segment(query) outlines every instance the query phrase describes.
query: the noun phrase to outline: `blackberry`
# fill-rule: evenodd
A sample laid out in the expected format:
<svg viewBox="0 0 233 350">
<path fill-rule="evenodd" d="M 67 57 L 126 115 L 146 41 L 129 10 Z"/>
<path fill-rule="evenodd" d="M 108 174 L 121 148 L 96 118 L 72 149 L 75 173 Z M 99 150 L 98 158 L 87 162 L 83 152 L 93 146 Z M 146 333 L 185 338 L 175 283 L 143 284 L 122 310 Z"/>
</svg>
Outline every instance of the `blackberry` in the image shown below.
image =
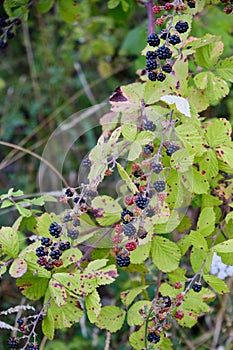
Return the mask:
<svg viewBox="0 0 233 350">
<path fill-rule="evenodd" d="M 66 251 L 64 250 L 70 249 L 70 242 L 61 242 L 59 246 L 59 249 L 62 251 Z"/>
<path fill-rule="evenodd" d="M 80 226 L 80 220 L 78 219 L 74 219 L 73 222 L 73 226 L 75 227 Z"/>
<path fill-rule="evenodd" d="M 144 197 L 143 197 L 140 195 L 139 195 L 136 200 L 135 202 L 138 208 L 139 207 L 141 209 L 145 209 L 148 204 L 148 198 Z"/>
<path fill-rule="evenodd" d="M 150 332 L 152 333 L 148 333 L 147 338 L 148 341 L 155 344 L 159 342 L 160 340 L 160 336 L 155 333 L 156 332 Z"/>
<path fill-rule="evenodd" d="M 24 323 L 23 319 L 21 318 L 20 317 L 17 321 L 18 326 L 22 326 Z"/>
<path fill-rule="evenodd" d="M 157 57 L 157 56 L 156 52 L 150 51 L 149 50 L 146 54 L 146 58 L 147 60 L 156 59 Z"/>
<path fill-rule="evenodd" d="M 179 146 L 173 145 L 171 144 L 167 146 L 166 153 L 168 156 L 172 156 L 172 154 L 176 152 L 178 149 L 179 151 Z"/>
<path fill-rule="evenodd" d="M 137 233 L 138 238 L 142 239 L 146 238 L 146 237 L 148 233 L 144 228 L 140 227 Z"/>
<path fill-rule="evenodd" d="M 68 197 L 73 197 L 74 193 L 72 189 L 71 188 L 67 188 L 65 191 L 65 195 Z"/>
<path fill-rule="evenodd" d="M 188 30 L 189 26 L 187 22 L 183 21 L 178 21 L 175 26 L 175 29 L 180 33 L 184 33 Z"/>
<path fill-rule="evenodd" d="M 170 33 L 169 33 L 165 30 L 161 30 L 159 33 L 159 37 L 164 40 L 166 40 L 166 39 L 168 35 L 168 39 L 170 37 Z"/>
<path fill-rule="evenodd" d="M 159 46 L 160 42 L 160 40 L 157 34 L 153 33 L 149 36 L 148 37 L 147 43 L 149 44 L 149 45 L 154 47 Z"/>
<path fill-rule="evenodd" d="M 85 203 L 85 199 L 78 196 L 74 198 L 73 201 L 73 202 L 77 204 L 77 203 L 81 204 Z"/>
<path fill-rule="evenodd" d="M 159 47 L 156 52 L 157 54 L 159 59 L 166 59 L 171 58 L 172 54 L 171 50 L 167 47 L 164 44 L 163 46 Z"/>
<path fill-rule="evenodd" d="M 8 19 L 6 18 L 0 18 L 0 27 L 4 27 L 8 26 Z"/>
<path fill-rule="evenodd" d="M 157 79 L 157 73 L 153 72 L 150 72 L 148 75 L 149 80 L 154 81 L 158 80 Z"/>
<path fill-rule="evenodd" d="M 152 163 L 152 168 L 154 173 L 159 174 L 163 169 L 163 165 L 161 163 L 153 162 Z"/>
<path fill-rule="evenodd" d="M 49 230 L 50 234 L 56 238 L 58 238 L 59 237 L 62 230 L 61 226 L 56 223 L 57 222 L 52 222 L 50 225 Z"/>
<path fill-rule="evenodd" d="M 21 20 L 19 18 L 15 18 L 13 21 L 14 24 L 18 26 L 19 25 L 21 24 Z"/>
<path fill-rule="evenodd" d="M 195 8 L 196 6 L 196 4 L 194 0 L 189 0 L 187 3 L 190 8 Z"/>
<path fill-rule="evenodd" d="M 38 343 L 29 343 L 27 347 L 27 350 L 39 350 L 39 348 Z"/>
<path fill-rule="evenodd" d="M 0 40 L 0 48 L 4 49 L 5 48 L 7 47 L 7 41 L 3 40 Z"/>
<path fill-rule="evenodd" d="M 91 162 L 89 158 L 87 157 L 83 159 L 82 164 L 84 167 L 90 167 L 91 166 Z"/>
<path fill-rule="evenodd" d="M 165 80 L 166 79 L 166 75 L 165 74 L 161 72 L 161 73 L 158 74 L 157 79 L 157 80 L 161 82 Z"/>
<path fill-rule="evenodd" d="M 128 224 L 123 224 L 122 229 L 123 227 L 123 231 L 126 237 L 127 235 L 128 237 L 132 236 L 136 233 L 136 229 L 134 225 L 130 223 L 126 223 Z"/>
<path fill-rule="evenodd" d="M 143 125 L 144 130 L 152 131 L 152 132 L 156 130 L 156 126 L 152 121 L 148 120 L 147 119 L 144 123 L 144 127 Z"/>
<path fill-rule="evenodd" d="M 172 65 L 168 63 L 167 63 L 162 66 L 162 70 L 167 73 L 171 73 L 172 69 Z"/>
<path fill-rule="evenodd" d="M 146 155 L 150 155 L 152 152 L 153 154 L 154 148 L 152 145 L 148 144 L 147 145 L 146 144 L 144 148 L 144 152 Z"/>
<path fill-rule="evenodd" d="M 17 349 L 19 344 L 19 339 L 15 337 L 10 337 L 7 342 L 8 347 L 11 349 Z"/>
<path fill-rule="evenodd" d="M 72 230 L 68 230 L 68 237 L 72 239 L 73 240 L 77 239 L 79 235 L 79 231 L 74 229 L 70 229 Z"/>
<path fill-rule="evenodd" d="M 120 255 L 117 255 L 116 261 L 119 266 L 122 267 L 126 267 L 130 265 L 130 257 L 126 256 L 128 257 L 124 257 Z"/>
<path fill-rule="evenodd" d="M 157 192 L 163 192 L 165 189 L 165 181 L 161 180 L 157 180 L 159 181 L 155 181 L 153 184 L 154 187 Z"/>
<path fill-rule="evenodd" d="M 168 296 L 164 296 L 163 299 L 163 301 L 165 305 L 165 307 L 170 307 L 172 303 L 170 297 Z"/>
<path fill-rule="evenodd" d="M 144 175 L 143 171 L 140 169 L 139 170 L 135 170 L 133 173 L 133 176 L 137 178 L 138 178 Z"/>
<path fill-rule="evenodd" d="M 180 43 L 181 41 L 180 37 L 177 35 L 172 35 L 171 37 L 170 35 L 169 42 L 170 44 L 175 45 Z"/>
<path fill-rule="evenodd" d="M 46 249 L 42 246 L 41 246 L 37 248 L 36 249 L 36 253 L 37 257 L 40 257 L 38 258 L 48 255 L 48 250 Z"/>
<path fill-rule="evenodd" d="M 10 30 L 8 30 L 7 33 L 7 39 L 11 39 L 16 35 Z"/>
<path fill-rule="evenodd" d="M 197 293 L 201 291 L 202 287 L 201 283 L 196 282 L 192 285 L 192 290 L 193 288 L 194 292 L 198 292 Z"/>
<path fill-rule="evenodd" d="M 52 259 L 55 260 L 59 260 L 59 259 L 62 254 L 60 250 L 58 249 L 56 249 L 49 254 Z"/>
<path fill-rule="evenodd" d="M 38 265 L 43 266 L 45 266 L 47 263 L 48 262 L 46 257 L 44 256 L 40 257 L 39 258 L 37 261 Z"/>
<path fill-rule="evenodd" d="M 146 64 L 146 70 L 149 71 L 155 70 L 157 68 L 157 64 L 155 60 L 148 60 Z"/>
<path fill-rule="evenodd" d="M 152 217 L 155 215 L 155 210 L 152 208 L 147 208 L 146 213 L 147 217 L 151 218 Z"/>
<path fill-rule="evenodd" d="M 72 218 L 70 214 L 66 214 L 63 219 L 64 222 L 67 222 L 72 221 Z"/>
<path fill-rule="evenodd" d="M 41 243 L 43 246 L 48 247 L 52 245 L 52 240 L 51 239 L 46 237 L 42 237 L 41 239 Z"/>
<path fill-rule="evenodd" d="M 132 212 L 129 210 L 125 208 L 124 208 L 121 214 L 121 219 L 122 219 L 124 224 L 126 224 L 130 221 L 131 221 L 134 215 L 133 212 Z"/>
</svg>

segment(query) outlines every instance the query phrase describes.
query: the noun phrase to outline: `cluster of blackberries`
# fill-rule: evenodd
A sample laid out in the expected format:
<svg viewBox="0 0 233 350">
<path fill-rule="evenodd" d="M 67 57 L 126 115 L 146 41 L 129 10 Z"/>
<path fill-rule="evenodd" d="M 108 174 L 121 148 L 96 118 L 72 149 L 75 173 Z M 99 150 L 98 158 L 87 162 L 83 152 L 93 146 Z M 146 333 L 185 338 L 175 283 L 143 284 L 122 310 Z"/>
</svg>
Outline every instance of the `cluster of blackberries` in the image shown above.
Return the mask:
<svg viewBox="0 0 233 350">
<path fill-rule="evenodd" d="M 147 119 L 147 120 L 144 121 L 144 125 L 143 126 L 144 130 L 150 131 L 154 132 L 156 129 L 156 125 L 151 121 Z"/>
<path fill-rule="evenodd" d="M 60 236 L 62 229 L 60 225 L 55 222 L 52 222 L 50 225 L 49 230 L 50 234 L 56 238 L 58 238 Z"/>
<path fill-rule="evenodd" d="M 39 346 L 38 343 L 29 343 L 27 347 L 27 350 L 39 350 Z"/>
<path fill-rule="evenodd" d="M 10 21 L 9 19 L 5 18 L 0 18 L 0 48 L 3 49 L 7 47 L 7 41 L 8 39 L 12 39 L 15 35 L 14 31 L 11 30 L 14 28 L 14 26 L 18 26 L 21 22 L 22 21 L 18 18 L 13 19 L 15 20 Z"/>
<path fill-rule="evenodd" d="M 188 32 L 187 31 L 189 28 L 189 26 L 187 22 L 185 21 L 181 21 L 183 20 L 179 21 L 178 21 L 175 26 L 175 30 L 176 28 L 177 32 L 182 33 Z"/>
<path fill-rule="evenodd" d="M 65 191 L 65 195 L 70 198 L 73 197 L 74 193 L 74 192 L 71 188 L 67 188 Z"/>
<path fill-rule="evenodd" d="M 157 174 L 161 173 L 163 170 L 163 165 L 160 163 L 156 162 L 152 162 L 151 167 L 152 165 L 153 172 Z"/>
<path fill-rule="evenodd" d="M 146 144 L 144 147 L 144 153 L 147 155 L 149 155 L 153 153 L 154 149 L 154 147 L 150 144 Z"/>
<path fill-rule="evenodd" d="M 116 260 L 117 264 L 121 267 L 126 267 L 130 265 L 130 258 L 129 256 L 125 256 L 118 254 Z"/>
<path fill-rule="evenodd" d="M 201 283 L 195 282 L 192 286 L 193 291 L 198 293 L 199 292 L 201 291 L 202 287 Z"/>
<path fill-rule="evenodd" d="M 8 347 L 11 349 L 17 349 L 19 344 L 19 339 L 15 337 L 10 337 L 7 342 Z"/>
</svg>

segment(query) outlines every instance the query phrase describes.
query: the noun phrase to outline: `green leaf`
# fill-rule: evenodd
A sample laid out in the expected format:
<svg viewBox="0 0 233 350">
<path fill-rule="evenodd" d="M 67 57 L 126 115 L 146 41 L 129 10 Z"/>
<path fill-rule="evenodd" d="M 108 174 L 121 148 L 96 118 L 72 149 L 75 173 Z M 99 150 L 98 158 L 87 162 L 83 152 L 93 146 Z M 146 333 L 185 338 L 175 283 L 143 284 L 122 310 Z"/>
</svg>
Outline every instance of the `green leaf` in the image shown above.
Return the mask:
<svg viewBox="0 0 233 350">
<path fill-rule="evenodd" d="M 201 156 L 206 150 L 203 146 L 203 141 L 204 141 L 200 133 L 200 129 L 196 126 L 194 124 L 190 125 L 189 123 L 185 124 L 182 124 L 175 128 L 175 131 L 178 137 L 184 145 L 187 150 L 187 154 L 190 155 L 194 154 L 199 155 Z"/>
<path fill-rule="evenodd" d="M 152 241 L 151 253 L 153 262 L 158 268 L 159 269 L 164 272 L 170 272 L 174 270 L 178 267 L 181 256 L 181 254 L 180 250 L 176 244 L 165 238 L 157 236 L 155 236 Z"/>
<path fill-rule="evenodd" d="M 57 202 L 57 199 L 55 197 L 47 195 L 44 195 L 37 198 L 34 198 L 29 202 L 33 204 L 33 205 L 42 206 L 46 203 L 44 202 Z"/>
<path fill-rule="evenodd" d="M 10 227 L 2 227 L 0 230 L 0 242 L 2 251 L 10 257 L 16 258 L 18 256 L 19 248 L 19 241 L 17 232 Z"/>
<path fill-rule="evenodd" d="M 112 197 L 104 195 L 105 196 L 101 196 L 95 197 L 92 201 L 92 207 L 100 209 L 103 216 L 104 217 L 98 218 L 97 219 L 98 223 L 104 226 L 108 226 L 111 225 L 120 220 L 121 216 L 122 209 L 121 207 Z"/>
<path fill-rule="evenodd" d="M 179 83 L 179 91 L 182 96 L 187 96 L 187 91 L 188 79 L 187 81 L 188 73 L 188 60 L 185 56 L 185 58 L 180 58 L 176 60 L 173 66 L 173 70 L 176 78 Z"/>
<path fill-rule="evenodd" d="M 117 168 L 120 176 L 122 180 L 124 180 L 129 188 L 133 193 L 133 194 L 137 193 L 138 190 L 135 184 L 133 183 L 128 174 L 121 165 L 122 164 L 117 163 Z"/>
<path fill-rule="evenodd" d="M 187 117 L 191 118 L 190 107 L 189 102 L 184 98 L 179 96 L 171 95 L 165 95 L 161 97 L 160 100 L 170 105 L 171 105 L 175 104 L 176 108 L 179 112 Z"/>
<path fill-rule="evenodd" d="M 108 261 L 108 259 L 97 259 L 95 260 L 90 262 L 86 268 L 85 268 L 84 272 L 85 274 L 89 273 L 93 273 L 91 272 L 96 271 L 102 268 L 103 267 L 105 267 Z"/>
<path fill-rule="evenodd" d="M 120 297 L 123 304 L 128 307 L 139 294 L 150 286 L 146 285 L 145 286 L 141 286 L 124 291 L 120 293 Z"/>
<path fill-rule="evenodd" d="M 75 263 L 80 260 L 82 256 L 82 252 L 76 247 L 77 248 L 72 248 L 63 252 L 62 257 L 63 265 L 61 266 L 66 267 L 74 263 Z"/>
<path fill-rule="evenodd" d="M 126 313 L 125 310 L 115 306 L 104 306 L 101 310 L 100 314 L 98 317 L 97 321 L 95 322 L 97 326 L 101 329 L 105 329 L 111 332 L 112 333 L 114 333 L 120 329 L 121 329 L 122 325 L 123 325 Z"/>
<path fill-rule="evenodd" d="M 78 15 L 80 12 L 80 4 L 78 4 L 73 0 L 58 0 L 58 6 L 60 14 L 63 20 L 69 23 L 72 23 L 78 19 Z"/>
<path fill-rule="evenodd" d="M 50 294 L 57 306 L 61 307 L 67 303 L 67 293 L 65 288 L 62 284 L 57 282 L 55 279 L 51 278 L 51 279 L 49 282 L 49 292 Z"/>
<path fill-rule="evenodd" d="M 181 172 L 185 172 L 190 168 L 193 163 L 194 159 L 194 155 L 189 155 L 187 152 L 187 150 L 179 150 L 172 154 L 172 156 L 170 162 L 172 167 L 174 167 L 177 171 Z"/>
<path fill-rule="evenodd" d="M 213 251 L 219 254 L 217 255 L 220 255 L 222 253 L 233 253 L 233 239 L 229 239 L 231 240 L 228 240 L 219 244 L 218 244 L 213 247 Z"/>
<path fill-rule="evenodd" d="M 220 119 L 215 119 L 210 122 L 207 126 L 206 133 L 206 137 L 208 144 L 212 147 L 221 146 L 227 143 L 231 142 L 231 134 L 232 130 L 230 122 L 224 118 L 218 118 Z"/>
<path fill-rule="evenodd" d="M 210 285 L 217 293 L 221 294 L 228 293 L 229 291 L 229 289 L 225 282 L 218 278 L 218 277 L 211 275 L 203 275 L 203 277 L 206 283 Z"/>
<path fill-rule="evenodd" d="M 223 78 L 224 80 L 229 81 L 233 83 L 233 56 L 226 58 L 220 62 L 216 68 L 216 70 L 217 74 Z"/>
<path fill-rule="evenodd" d="M 108 8 L 110 9 L 114 9 L 115 8 L 120 4 L 121 0 L 109 0 L 108 3 Z"/>
<path fill-rule="evenodd" d="M 58 222 L 60 221 L 56 215 L 57 214 L 52 213 L 48 214 L 49 213 L 44 213 L 38 218 L 37 222 L 36 231 L 37 229 L 37 234 L 44 237 L 50 237 L 51 239 L 51 236 L 49 232 L 49 227 L 50 225 L 53 221 Z"/>
<path fill-rule="evenodd" d="M 26 297 L 31 300 L 38 300 L 45 295 L 48 285 L 49 279 L 45 278 L 41 278 L 36 275 L 33 275 L 32 271 L 28 271 L 21 277 L 17 279 L 16 283 L 19 288 L 20 292 Z"/>
<path fill-rule="evenodd" d="M 141 144 L 137 141 L 135 141 L 131 144 L 127 159 L 130 161 L 134 161 L 135 159 L 139 158 L 140 154 L 141 154 L 142 150 Z"/>
<path fill-rule="evenodd" d="M 65 287 L 70 292 L 80 296 L 84 296 L 92 292 L 97 286 L 97 279 L 95 276 L 91 276 L 94 278 L 89 278 L 89 275 L 81 275 L 83 274 L 77 272 L 73 273 L 67 273 L 63 272 L 61 273 L 56 273 L 52 276 L 56 281 Z"/>
<path fill-rule="evenodd" d="M 214 103 L 218 101 L 224 97 L 229 93 L 229 88 L 225 80 L 221 79 L 221 78 L 216 76 L 211 72 L 201 72 L 195 76 L 194 81 L 197 87 L 203 90 L 205 89 L 205 92 L 208 98 L 211 103 Z"/>
<path fill-rule="evenodd" d="M 187 92 L 189 102 L 191 107 L 196 109 L 197 112 L 200 112 L 206 110 L 209 105 L 209 100 L 205 92 L 205 90 L 200 90 L 194 87 L 195 86 L 191 86 L 189 87 L 188 88 L 188 94 Z"/>
<path fill-rule="evenodd" d="M 132 142 L 134 141 L 137 134 L 137 126 L 133 124 L 125 124 L 121 126 L 121 131 L 124 138 L 128 141 Z"/>
<path fill-rule="evenodd" d="M 139 330 L 132 333 L 129 338 L 130 345 L 136 350 L 140 350 L 145 348 L 145 323 Z"/>
<path fill-rule="evenodd" d="M 96 322 L 101 310 L 101 306 L 100 297 L 96 289 L 92 293 L 88 294 L 85 300 L 87 313 L 89 319 L 91 323 L 95 323 Z"/>
<path fill-rule="evenodd" d="M 199 168 L 200 172 L 205 175 L 207 179 L 211 180 L 212 179 L 217 175 L 219 170 L 218 163 L 218 162 L 215 151 L 211 149 L 207 149 L 205 154 L 203 155 L 202 156 L 200 160 L 198 160 Z"/>
<path fill-rule="evenodd" d="M 141 325 L 144 323 L 144 319 L 142 316 L 142 315 L 141 311 L 145 311 L 145 307 L 149 310 L 151 306 L 151 302 L 146 300 L 141 300 L 136 302 L 129 308 L 127 316 L 127 322 L 129 326 L 137 325 Z"/>
<path fill-rule="evenodd" d="M 18 203 L 15 204 L 15 205 L 20 215 L 22 215 L 24 217 L 30 217 L 32 213 L 31 214 L 31 210 L 27 209 L 20 204 Z"/>
<path fill-rule="evenodd" d="M 18 278 L 25 274 L 27 270 L 27 264 L 25 260 L 20 258 L 16 258 L 18 259 L 15 259 L 11 265 L 11 266 L 9 270 L 10 275 L 14 278 Z"/>
<path fill-rule="evenodd" d="M 213 254 L 203 250 L 203 249 L 196 248 L 194 245 L 191 251 L 190 260 L 192 268 L 195 273 L 198 273 L 203 266 L 203 269 L 204 273 L 208 273 L 210 270 L 212 259 Z"/>
<path fill-rule="evenodd" d="M 6 208 L 12 206 L 14 206 L 14 203 L 11 203 L 13 202 L 8 199 L 4 199 L 2 204 L 1 205 L 2 210 L 4 208 Z"/>
<path fill-rule="evenodd" d="M 54 4 L 54 0 L 39 0 L 37 3 L 37 10 L 42 13 L 46 13 L 47 12 L 51 9 Z"/>
<path fill-rule="evenodd" d="M 209 183 L 206 178 L 205 174 L 202 174 L 194 167 L 191 169 L 182 176 L 183 180 L 183 183 L 186 189 L 190 192 L 192 191 L 193 193 L 198 194 L 207 193 L 209 188 Z"/>
<path fill-rule="evenodd" d="M 218 159 L 222 161 L 226 164 L 232 169 L 233 167 L 233 147 L 221 146 L 217 146 L 216 149 L 216 154 Z"/>
<path fill-rule="evenodd" d="M 195 247 L 201 250 L 208 251 L 208 246 L 206 241 L 201 233 L 197 231 L 191 231 L 189 235 L 190 243 Z"/>
<path fill-rule="evenodd" d="M 54 336 L 54 319 L 52 313 L 50 312 L 49 314 L 48 312 L 42 322 L 42 330 L 44 335 L 50 340 L 52 340 Z"/>
<path fill-rule="evenodd" d="M 13 197 L 19 197 L 24 195 L 24 192 L 20 190 L 14 191 L 13 192 L 13 188 L 11 188 L 10 190 L 9 188 L 8 194 L 9 198 L 10 196 Z"/>
<path fill-rule="evenodd" d="M 208 45 L 201 47 L 196 50 L 195 57 L 196 62 L 198 65 L 207 69 L 211 69 L 214 68 L 222 54 L 224 46 L 222 42 L 220 41 L 216 41 L 218 42 L 211 43 Z"/>
<path fill-rule="evenodd" d="M 149 256 L 151 246 L 151 242 L 146 243 L 148 244 L 138 246 L 136 250 L 132 251 L 130 255 L 130 259 L 132 264 L 139 264 L 144 262 Z"/>
<path fill-rule="evenodd" d="M 171 297 L 175 297 L 179 292 L 180 294 L 181 290 L 178 290 L 174 288 L 170 285 L 167 283 L 162 283 L 159 288 L 159 292 L 164 296 L 169 295 Z"/>
<path fill-rule="evenodd" d="M 140 143 L 141 145 L 145 145 L 152 141 L 155 137 L 154 133 L 149 131 L 143 131 L 139 133 L 138 134 L 136 138 L 136 141 Z"/>
<path fill-rule="evenodd" d="M 213 207 L 206 207 L 202 209 L 198 219 L 197 226 L 197 228 L 200 234 L 206 237 L 207 236 L 209 236 L 214 231 L 215 227 L 215 218 L 216 220 L 215 213 Z"/>
</svg>

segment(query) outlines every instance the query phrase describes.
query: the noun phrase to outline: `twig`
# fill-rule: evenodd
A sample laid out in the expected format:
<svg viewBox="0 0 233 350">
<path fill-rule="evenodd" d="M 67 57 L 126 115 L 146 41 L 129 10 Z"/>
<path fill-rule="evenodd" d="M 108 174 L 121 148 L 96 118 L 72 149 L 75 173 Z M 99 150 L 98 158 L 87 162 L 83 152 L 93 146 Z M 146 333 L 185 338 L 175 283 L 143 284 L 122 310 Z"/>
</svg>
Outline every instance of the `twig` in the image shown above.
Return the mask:
<svg viewBox="0 0 233 350">
<path fill-rule="evenodd" d="M 46 343 L 48 339 L 46 336 L 44 336 L 41 342 L 40 346 L 40 350 L 43 350 Z"/>
<path fill-rule="evenodd" d="M 111 335 L 110 331 L 107 331 L 106 334 L 106 338 L 104 350 L 109 350 L 110 348 Z"/>
<path fill-rule="evenodd" d="M 147 8 L 148 27 L 148 36 L 153 33 L 155 32 L 154 18 L 154 14 L 153 13 L 152 8 L 154 4 L 154 1 L 152 0 L 148 0 L 146 4 Z"/>
</svg>

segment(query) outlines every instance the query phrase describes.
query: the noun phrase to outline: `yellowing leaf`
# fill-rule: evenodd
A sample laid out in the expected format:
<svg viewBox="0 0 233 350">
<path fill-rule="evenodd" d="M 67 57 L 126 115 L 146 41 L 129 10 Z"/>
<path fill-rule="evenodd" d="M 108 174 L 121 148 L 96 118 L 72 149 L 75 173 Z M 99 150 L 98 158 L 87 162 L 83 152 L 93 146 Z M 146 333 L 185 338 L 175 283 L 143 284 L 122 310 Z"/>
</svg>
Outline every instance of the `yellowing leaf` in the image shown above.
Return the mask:
<svg viewBox="0 0 233 350">
<path fill-rule="evenodd" d="M 190 106 L 188 101 L 184 98 L 179 96 L 171 95 L 165 95 L 160 98 L 160 100 L 170 105 L 176 104 L 175 105 L 176 107 L 179 112 L 188 117 L 191 118 Z"/>
</svg>

